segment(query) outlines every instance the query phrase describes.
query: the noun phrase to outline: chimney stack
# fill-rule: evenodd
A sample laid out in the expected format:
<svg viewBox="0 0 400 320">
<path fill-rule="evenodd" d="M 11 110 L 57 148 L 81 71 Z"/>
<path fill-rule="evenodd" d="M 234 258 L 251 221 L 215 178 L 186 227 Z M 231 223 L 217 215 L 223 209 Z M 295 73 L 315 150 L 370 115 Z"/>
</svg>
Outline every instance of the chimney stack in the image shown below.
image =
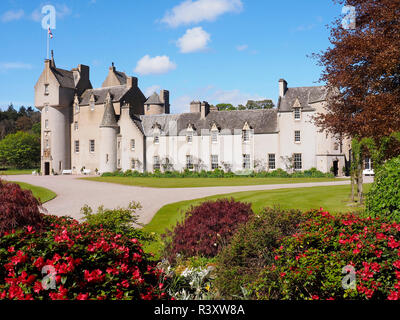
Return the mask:
<svg viewBox="0 0 400 320">
<path fill-rule="evenodd" d="M 203 101 L 201 104 L 201 119 L 205 119 L 208 114 L 210 111 L 210 107 L 208 103 L 209 102 Z"/>
<path fill-rule="evenodd" d="M 279 96 L 282 97 L 286 94 L 287 88 L 287 84 L 286 80 L 282 79 L 280 79 L 279 82 Z"/>
<path fill-rule="evenodd" d="M 126 85 L 131 88 L 132 87 L 137 87 L 138 85 L 138 78 L 129 76 L 128 75 Z"/>
<path fill-rule="evenodd" d="M 171 113 L 170 112 L 169 94 L 169 91 L 167 90 L 161 90 L 160 93 L 160 98 L 161 100 L 164 104 L 165 109 L 164 113 L 167 114 Z"/>
<path fill-rule="evenodd" d="M 192 101 L 190 104 L 190 112 L 193 113 L 200 112 L 201 110 L 201 102 L 199 101 Z"/>
</svg>

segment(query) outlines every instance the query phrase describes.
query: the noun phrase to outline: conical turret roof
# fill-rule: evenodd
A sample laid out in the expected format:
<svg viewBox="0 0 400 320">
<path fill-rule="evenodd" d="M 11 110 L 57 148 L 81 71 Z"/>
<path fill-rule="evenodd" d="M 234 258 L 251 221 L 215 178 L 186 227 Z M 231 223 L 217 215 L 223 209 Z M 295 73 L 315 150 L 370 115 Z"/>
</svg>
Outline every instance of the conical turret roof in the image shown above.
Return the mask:
<svg viewBox="0 0 400 320">
<path fill-rule="evenodd" d="M 100 123 L 100 127 L 118 127 L 118 125 L 116 119 L 115 113 L 110 93 L 107 94 L 107 95 L 104 112 L 101 124 Z"/>
<path fill-rule="evenodd" d="M 147 105 L 163 105 L 163 101 L 162 103 L 159 96 L 155 91 L 147 100 L 144 104 Z"/>
</svg>

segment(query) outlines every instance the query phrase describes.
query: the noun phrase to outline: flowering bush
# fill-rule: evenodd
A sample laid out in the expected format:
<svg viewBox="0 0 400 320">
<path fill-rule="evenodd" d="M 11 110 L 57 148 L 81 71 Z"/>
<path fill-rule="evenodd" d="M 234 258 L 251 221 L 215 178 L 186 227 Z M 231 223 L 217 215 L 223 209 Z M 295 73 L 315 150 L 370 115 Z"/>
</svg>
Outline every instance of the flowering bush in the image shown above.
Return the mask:
<svg viewBox="0 0 400 320">
<path fill-rule="evenodd" d="M 254 216 L 245 224 L 239 228 L 231 240 L 229 245 L 218 254 L 217 259 L 216 286 L 223 297 L 229 299 L 236 298 L 242 295 L 247 284 L 256 280 L 258 275 L 266 264 L 271 264 L 274 260 L 274 250 L 279 247 L 278 242 L 285 236 L 291 235 L 299 231 L 299 224 L 302 220 L 302 212 L 294 210 L 282 210 L 278 208 L 265 208 L 261 213 Z"/>
<path fill-rule="evenodd" d="M 45 215 L 43 228 L 40 232 L 29 226 L 0 234 L 0 299 L 54 300 L 71 299 L 85 300 L 90 299 L 162 299 L 168 297 L 163 288 L 161 271 L 154 265 L 148 262 L 148 256 L 143 251 L 137 240 L 128 238 L 101 228 L 93 228 L 85 223 L 81 224 L 70 218 L 59 218 Z"/>
<path fill-rule="evenodd" d="M 247 204 L 226 199 L 222 199 L 215 201 L 210 201 L 204 202 L 197 207 L 193 207 L 186 213 L 185 218 L 182 222 L 178 223 L 172 233 L 170 233 L 171 238 L 171 242 L 166 245 L 166 255 L 170 261 L 174 261 L 176 255 L 181 254 L 185 257 L 189 257 L 198 255 L 208 257 L 213 257 L 219 252 L 224 245 L 226 245 L 236 230 L 241 224 L 246 222 L 253 214 L 250 204 Z"/>
<path fill-rule="evenodd" d="M 267 265 L 260 275 L 258 279 L 252 286 L 256 298 L 263 299 L 400 299 L 400 224 L 379 218 L 360 218 L 353 214 L 349 214 L 335 218 L 321 209 L 305 213 L 305 220 L 301 225 L 301 231 L 289 237 L 285 237 L 280 243 L 280 247 L 275 251 L 274 263 Z M 351 280 L 350 273 L 354 269 L 355 282 Z"/>
<path fill-rule="evenodd" d="M 40 204 L 38 200 L 33 195 L 31 191 L 27 190 L 22 190 L 19 185 L 12 183 L 7 183 L 0 180 L 0 234 L 7 231 L 29 225 L 37 229 L 41 227 L 43 223 L 42 215 L 39 210 Z"/>
</svg>

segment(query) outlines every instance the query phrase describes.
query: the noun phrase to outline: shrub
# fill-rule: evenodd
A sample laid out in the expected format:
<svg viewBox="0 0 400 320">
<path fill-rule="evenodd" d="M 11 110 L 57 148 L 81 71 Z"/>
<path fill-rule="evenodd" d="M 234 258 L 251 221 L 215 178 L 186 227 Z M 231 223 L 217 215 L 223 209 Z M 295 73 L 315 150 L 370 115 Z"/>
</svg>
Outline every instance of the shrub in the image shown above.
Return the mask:
<svg viewBox="0 0 400 320">
<path fill-rule="evenodd" d="M 21 131 L 14 134 L 7 135 L 4 139 L 0 141 L 0 163 L 17 169 L 30 168 L 35 167 L 40 161 L 40 136 L 33 134 Z"/>
<path fill-rule="evenodd" d="M 301 231 L 291 236 L 286 237 L 280 242 L 280 246 L 275 252 L 275 262 L 266 266 L 255 283 L 251 286 L 255 295 L 259 299 L 400 299 L 400 224 L 382 219 L 360 218 L 353 214 L 335 217 L 326 212 L 314 210 L 305 214 L 305 221 L 300 224 Z M 345 276 L 353 267 L 355 271 L 355 289 L 351 288 L 351 284 Z"/>
<path fill-rule="evenodd" d="M 185 257 L 200 255 L 207 257 L 213 257 L 226 245 L 240 224 L 245 223 L 253 214 L 250 204 L 237 202 L 233 199 L 220 199 L 216 201 L 210 201 L 204 202 L 198 206 L 192 207 L 186 212 L 184 220 L 176 225 L 173 231 L 169 233 L 171 240 L 166 246 L 166 255 L 172 262 L 179 253 Z"/>
<path fill-rule="evenodd" d="M 388 161 L 376 174 L 375 180 L 366 198 L 366 209 L 365 214 L 372 217 L 377 217 L 382 216 L 398 222 L 400 222 L 400 156 Z"/>
<path fill-rule="evenodd" d="M 266 208 L 260 214 L 253 217 L 244 225 L 239 228 L 231 240 L 229 246 L 225 247 L 217 257 L 217 271 L 216 286 L 223 297 L 228 298 L 236 298 L 242 294 L 242 291 L 248 283 L 255 281 L 258 275 L 266 265 L 270 265 L 274 260 L 274 251 L 278 246 L 278 242 L 282 237 L 293 234 L 299 230 L 298 225 L 302 219 L 302 215 L 300 211 L 285 211 L 278 208 Z"/>
<path fill-rule="evenodd" d="M 149 234 L 135 227 L 136 226 L 143 226 L 138 221 L 138 216 L 135 211 L 142 208 L 139 202 L 131 202 L 127 208 L 105 209 L 103 205 L 98 208 L 96 213 L 93 212 L 92 208 L 86 205 L 80 210 L 85 222 L 86 222 L 93 227 L 103 227 L 103 228 L 113 232 L 123 234 L 130 238 L 136 238 L 141 241 L 146 241 L 153 240 L 153 237 Z"/>
<path fill-rule="evenodd" d="M 4 233 L 4 232 L 30 225 L 36 229 L 40 229 L 42 225 L 43 221 L 42 215 L 39 210 L 40 206 L 39 201 L 35 198 L 30 190 L 22 190 L 19 185 L 12 183 L 7 183 L 0 180 L 0 234 Z"/>
<path fill-rule="evenodd" d="M 85 300 L 90 299 L 127 299 L 162 299 L 168 297 L 163 288 L 161 271 L 154 265 L 148 262 L 148 255 L 144 253 L 137 239 L 130 239 L 126 237 L 101 228 L 94 228 L 86 223 L 82 224 L 70 218 L 61 218 L 50 216 L 45 216 L 44 230 L 37 232 L 29 226 L 10 233 L 3 234 L 0 238 L 0 299 L 58 300 L 65 299 Z"/>
</svg>

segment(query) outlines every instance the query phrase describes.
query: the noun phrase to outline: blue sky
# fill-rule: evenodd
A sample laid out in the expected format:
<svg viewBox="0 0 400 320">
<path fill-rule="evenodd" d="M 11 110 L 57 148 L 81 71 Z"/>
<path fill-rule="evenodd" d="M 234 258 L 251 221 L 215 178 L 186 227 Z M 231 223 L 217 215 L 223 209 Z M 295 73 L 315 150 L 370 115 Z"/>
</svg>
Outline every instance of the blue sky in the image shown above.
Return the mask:
<svg viewBox="0 0 400 320">
<path fill-rule="evenodd" d="M 314 60 L 306 56 L 326 49 L 329 45 L 329 31 L 326 26 L 341 14 L 341 7 L 333 4 L 331 0 L 290 0 L 282 1 L 260 0 L 66 0 L 55 1 L 14 0 L 2 0 L 0 4 L 0 37 L 2 45 L 0 52 L 0 106 L 4 107 L 12 102 L 17 106 L 34 104 L 34 85 L 42 70 L 46 53 L 46 33 L 41 24 L 42 17 L 41 8 L 49 3 L 56 8 L 56 27 L 53 31 L 54 38 L 50 40 L 57 66 L 68 70 L 80 64 L 90 65 L 91 80 L 94 87 L 100 87 L 107 74 L 109 67 L 113 61 L 117 69 L 139 78 L 139 86 L 144 93 L 150 94 L 154 90 L 169 89 L 171 98 L 171 112 L 175 113 L 189 110 L 189 101 L 200 99 L 214 104 L 222 102 L 244 103 L 249 99 L 270 98 L 276 103 L 278 95 L 278 79 L 287 79 L 289 87 L 317 85 L 321 70 Z"/>
</svg>

